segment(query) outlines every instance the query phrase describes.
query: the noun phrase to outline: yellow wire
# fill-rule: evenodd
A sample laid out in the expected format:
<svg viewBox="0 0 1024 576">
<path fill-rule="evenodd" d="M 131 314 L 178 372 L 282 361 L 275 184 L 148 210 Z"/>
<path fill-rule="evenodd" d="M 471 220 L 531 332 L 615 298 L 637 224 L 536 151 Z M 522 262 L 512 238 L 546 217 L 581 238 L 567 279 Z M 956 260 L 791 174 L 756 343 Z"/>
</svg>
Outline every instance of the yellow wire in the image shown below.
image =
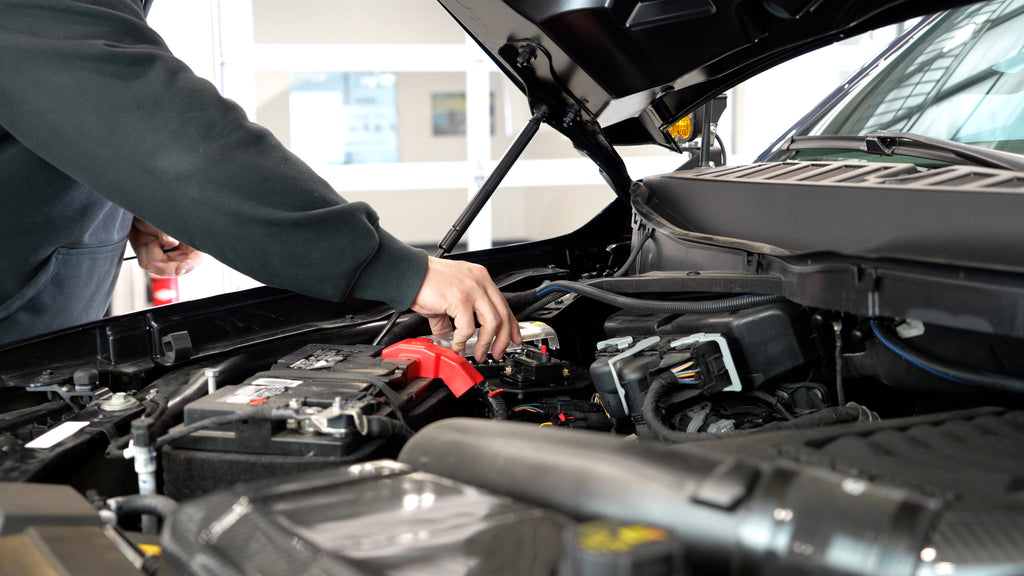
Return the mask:
<svg viewBox="0 0 1024 576">
<path fill-rule="evenodd" d="M 600 394 L 595 393 L 592 397 L 592 401 L 598 404 L 602 409 L 606 416 L 606 417 L 611 418 L 611 417 L 607 410 L 603 404 Z"/>
</svg>

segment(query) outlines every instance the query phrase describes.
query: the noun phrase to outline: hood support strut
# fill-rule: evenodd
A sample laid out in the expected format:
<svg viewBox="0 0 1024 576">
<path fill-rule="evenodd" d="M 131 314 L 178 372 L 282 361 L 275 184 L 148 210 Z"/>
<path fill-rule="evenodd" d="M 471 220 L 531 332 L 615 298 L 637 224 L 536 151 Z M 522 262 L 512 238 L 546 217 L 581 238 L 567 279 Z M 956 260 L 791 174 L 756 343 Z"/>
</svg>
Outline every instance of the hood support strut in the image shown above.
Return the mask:
<svg viewBox="0 0 1024 576">
<path fill-rule="evenodd" d="M 547 108 L 541 106 L 529 120 L 526 126 L 509 148 L 473 198 L 440 242 L 435 257 L 441 257 L 451 252 L 491 197 L 503 179 L 538 131 L 541 124 L 547 115 Z"/>
</svg>

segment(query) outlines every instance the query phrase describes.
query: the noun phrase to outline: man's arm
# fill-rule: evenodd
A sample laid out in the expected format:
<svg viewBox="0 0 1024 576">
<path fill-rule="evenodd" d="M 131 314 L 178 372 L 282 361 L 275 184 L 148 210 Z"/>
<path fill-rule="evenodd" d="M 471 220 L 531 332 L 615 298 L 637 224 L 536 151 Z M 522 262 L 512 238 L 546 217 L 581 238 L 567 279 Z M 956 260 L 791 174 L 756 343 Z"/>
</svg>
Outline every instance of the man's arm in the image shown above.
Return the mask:
<svg viewBox="0 0 1024 576">
<path fill-rule="evenodd" d="M 467 263 L 430 261 L 429 269 L 446 269 L 446 274 L 429 274 L 426 253 L 410 248 L 380 228 L 376 213 L 365 203 L 348 203 L 265 129 L 248 121 L 243 111 L 173 57 L 161 39 L 146 23 L 135 0 L 0 0 L 0 124 L 23 144 L 67 174 L 178 239 L 267 284 L 330 300 L 353 296 L 387 302 L 399 310 L 413 309 L 432 318 L 436 330 L 443 315 L 452 315 L 460 338 L 478 318 L 484 335 L 496 334 L 495 352 L 503 351 L 506 339 L 519 337 L 512 315 L 491 280 Z"/>
<path fill-rule="evenodd" d="M 379 300 L 405 310 L 417 294 L 426 272 L 427 255 L 402 243 L 380 228 L 375 212 L 365 203 L 348 203 L 265 129 L 248 121 L 243 111 L 172 56 L 157 34 L 146 25 L 137 2 L 129 0 L 0 0 L 0 124 L 24 145 L 62 171 L 174 237 L 263 282 L 334 301 L 349 295 Z"/>
</svg>

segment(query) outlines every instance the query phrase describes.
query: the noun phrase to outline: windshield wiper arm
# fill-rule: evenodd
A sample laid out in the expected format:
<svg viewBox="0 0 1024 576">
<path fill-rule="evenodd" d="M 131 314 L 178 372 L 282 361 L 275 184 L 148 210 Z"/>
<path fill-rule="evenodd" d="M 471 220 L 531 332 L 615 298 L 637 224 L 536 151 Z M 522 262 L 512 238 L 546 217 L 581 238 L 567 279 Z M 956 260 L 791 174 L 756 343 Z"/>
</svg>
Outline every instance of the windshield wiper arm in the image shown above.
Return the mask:
<svg viewBox="0 0 1024 576">
<path fill-rule="evenodd" d="M 962 143 L 905 132 L 876 131 L 866 136 L 830 135 L 793 136 L 784 148 L 790 150 L 833 148 L 845 150 L 857 150 L 867 153 L 888 156 L 896 155 L 923 158 L 958 164 L 968 163 L 981 166 L 1019 171 L 1024 171 L 1024 159 L 1014 154 Z"/>
</svg>

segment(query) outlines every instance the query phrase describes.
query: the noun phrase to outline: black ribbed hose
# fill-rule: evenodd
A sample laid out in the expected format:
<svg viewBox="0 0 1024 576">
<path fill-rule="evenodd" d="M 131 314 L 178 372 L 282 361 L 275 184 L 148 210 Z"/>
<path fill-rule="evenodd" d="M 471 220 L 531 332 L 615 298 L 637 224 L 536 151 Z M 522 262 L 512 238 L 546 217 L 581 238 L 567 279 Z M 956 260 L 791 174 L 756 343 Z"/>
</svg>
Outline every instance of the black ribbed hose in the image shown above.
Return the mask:
<svg viewBox="0 0 1024 576">
<path fill-rule="evenodd" d="M 697 301 L 659 301 L 628 297 L 593 287 L 583 283 L 570 281 L 555 281 L 543 285 L 538 290 L 538 296 L 550 290 L 560 290 L 565 292 L 576 293 L 619 308 L 651 313 L 692 314 L 706 314 L 737 311 L 758 306 L 787 301 L 783 295 L 761 294 Z"/>
<path fill-rule="evenodd" d="M 107 499 L 106 504 L 117 516 L 119 520 L 125 515 L 153 515 L 163 520 L 170 516 L 178 508 L 178 502 L 166 496 L 154 494 L 134 494 L 115 497 Z"/>
<path fill-rule="evenodd" d="M 785 421 L 768 424 L 754 429 L 720 433 L 689 433 L 671 428 L 663 422 L 660 412 L 659 402 L 675 384 L 674 376 L 666 374 L 654 378 L 644 400 L 643 413 L 646 423 L 663 441 L 677 443 L 733 438 L 751 434 L 783 430 L 810 429 L 834 424 L 860 421 L 867 412 L 860 406 L 852 403 L 845 406 L 827 408 Z"/>
</svg>

